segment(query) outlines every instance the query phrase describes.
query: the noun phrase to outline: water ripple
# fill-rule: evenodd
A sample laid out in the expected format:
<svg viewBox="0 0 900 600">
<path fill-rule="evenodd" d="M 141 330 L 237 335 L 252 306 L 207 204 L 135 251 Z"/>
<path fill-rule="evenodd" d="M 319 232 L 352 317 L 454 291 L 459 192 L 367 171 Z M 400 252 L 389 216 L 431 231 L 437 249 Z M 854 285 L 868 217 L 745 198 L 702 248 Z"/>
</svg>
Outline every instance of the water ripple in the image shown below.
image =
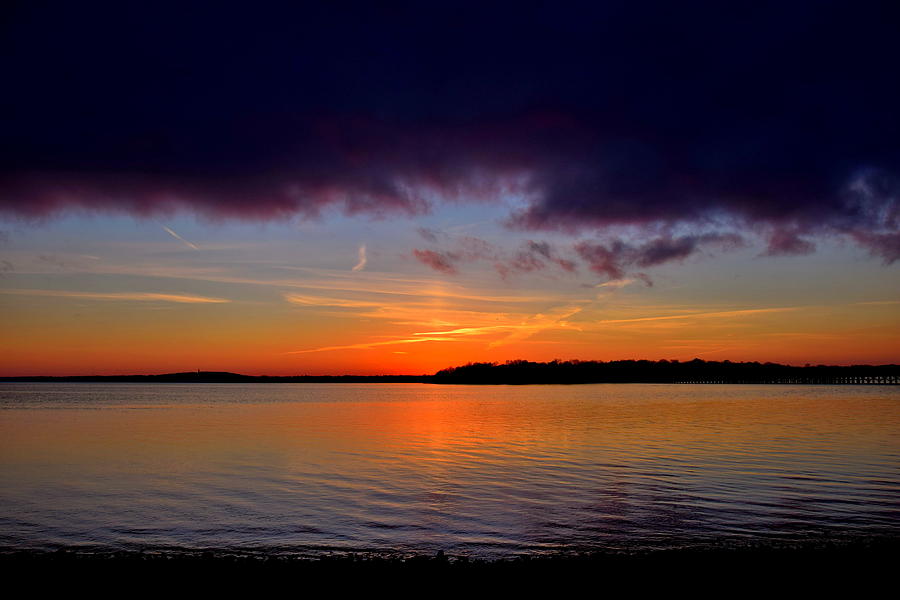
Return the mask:
<svg viewBox="0 0 900 600">
<path fill-rule="evenodd" d="M 209 548 L 295 552 L 368 551 L 449 552 L 485 556 L 631 547 L 655 548 L 728 541 L 798 541 L 853 536 L 898 536 L 900 532 L 900 393 L 893 388 L 805 386 L 695 386 L 627 385 L 503 387 L 407 385 L 291 385 L 0 384 L 0 547 L 48 549 L 63 546 L 120 549 Z"/>
</svg>

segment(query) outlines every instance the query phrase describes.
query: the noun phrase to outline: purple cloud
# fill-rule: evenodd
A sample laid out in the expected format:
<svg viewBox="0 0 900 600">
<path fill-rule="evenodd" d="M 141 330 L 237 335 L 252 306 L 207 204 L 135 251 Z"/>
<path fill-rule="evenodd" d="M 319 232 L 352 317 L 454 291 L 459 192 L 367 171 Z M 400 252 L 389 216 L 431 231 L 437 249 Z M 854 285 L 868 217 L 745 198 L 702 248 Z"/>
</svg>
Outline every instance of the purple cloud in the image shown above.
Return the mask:
<svg viewBox="0 0 900 600">
<path fill-rule="evenodd" d="M 889 265 L 900 260 L 900 233 L 881 234 L 864 232 L 856 232 L 854 236 L 857 242 L 867 248 L 872 255 L 881 258 L 885 265 Z"/>
<path fill-rule="evenodd" d="M 415 249 L 412 251 L 415 258 L 427 266 L 437 271 L 451 275 L 455 275 L 459 272 L 454 264 L 460 260 L 458 256 L 452 253 L 435 251 L 426 249 Z"/>
<path fill-rule="evenodd" d="M 562 270 L 570 273 L 576 271 L 576 265 L 573 261 L 558 256 L 556 249 L 546 241 L 539 241 L 528 240 L 522 248 L 515 252 L 512 257 L 496 263 L 495 267 L 504 278 L 515 272 L 522 272 L 526 273 L 545 270 L 554 265 Z"/>
<path fill-rule="evenodd" d="M 771 233 L 768 240 L 768 246 L 765 254 L 769 256 L 790 255 L 804 255 L 813 253 L 816 248 L 815 244 L 801 237 L 797 231 L 780 228 L 776 228 Z"/>
<path fill-rule="evenodd" d="M 575 245 L 575 249 L 583 260 L 587 262 L 591 270 L 612 280 L 625 278 L 627 268 L 634 267 L 651 267 L 670 262 L 679 262 L 706 249 L 730 250 L 744 245 L 743 238 L 735 234 L 721 234 L 687 235 L 678 237 L 662 236 L 640 245 L 632 245 L 618 238 L 606 244 L 583 241 Z M 639 278 L 650 286 L 650 279 L 644 273 L 634 273 L 634 277 Z"/>
<path fill-rule="evenodd" d="M 522 208 L 509 216 L 510 226 L 529 231 L 568 231 L 608 239 L 628 233 L 646 240 L 627 250 L 585 245 L 579 252 L 603 273 L 685 259 L 712 242 L 700 239 L 710 231 L 752 233 L 767 241 L 768 255 L 806 254 L 827 237 L 849 240 L 890 264 L 898 260 L 895 238 L 900 234 L 900 80 L 895 75 L 900 36 L 886 7 L 866 3 L 764 3 L 737 16 L 721 3 L 699 3 L 673 10 L 670 3 L 586 3 L 576 11 L 535 6 L 477 6 L 478 19 L 462 18 L 466 10 L 414 5 L 388 8 L 372 3 L 351 10 L 287 5 L 270 11 L 217 11 L 217 27 L 210 27 L 203 12 L 141 11 L 122 3 L 92 9 L 61 4 L 48 13 L 32 9 L 15 11 L 4 31 L 4 138 L 0 150 L 0 216 L 41 220 L 71 212 L 131 214 L 141 218 L 187 211 L 211 219 L 278 220 L 315 217 L 330 211 L 374 217 L 424 214 L 441 202 L 487 203 L 515 196 Z M 515 259 L 523 272 L 555 260 L 532 248 Z M 677 239 L 660 235 L 668 230 L 689 233 Z"/>
</svg>

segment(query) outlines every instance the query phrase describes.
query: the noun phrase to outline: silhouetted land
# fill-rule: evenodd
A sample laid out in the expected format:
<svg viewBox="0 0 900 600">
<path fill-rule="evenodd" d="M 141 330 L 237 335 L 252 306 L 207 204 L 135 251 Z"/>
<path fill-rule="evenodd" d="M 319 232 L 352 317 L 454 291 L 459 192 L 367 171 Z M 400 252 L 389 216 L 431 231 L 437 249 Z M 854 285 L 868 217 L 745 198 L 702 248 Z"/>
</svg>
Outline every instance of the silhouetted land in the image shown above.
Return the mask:
<svg viewBox="0 0 900 600">
<path fill-rule="evenodd" d="M 685 362 L 673 361 L 624 360 L 618 361 L 555 361 L 542 363 L 519 360 L 502 363 L 474 363 L 442 370 L 433 375 L 252 376 L 225 372 L 192 372 L 150 375 L 80 376 L 54 377 L 48 376 L 6 377 L 0 380 L 10 382 L 132 382 L 165 383 L 424 383 L 447 384 L 511 384 L 663 383 L 768 384 L 860 384 L 900 385 L 900 365 L 810 366 L 799 367 L 772 363 L 694 360 Z"/>
<path fill-rule="evenodd" d="M 503 364 L 475 363 L 443 370 L 435 374 L 431 381 L 435 383 L 490 384 L 562 384 L 607 383 L 717 383 L 748 384 L 900 384 L 900 365 L 861 366 L 810 366 L 798 367 L 771 363 L 694 360 L 688 362 L 668 361 L 627 360 L 606 362 L 596 361 L 555 361 L 544 363 L 524 361 L 510 361 Z"/>
<path fill-rule="evenodd" d="M 289 376 L 255 376 L 224 372 L 195 371 L 191 372 L 150 375 L 119 375 L 105 376 L 99 375 L 77 376 L 64 376 L 60 377 L 48 376 L 0 377 L 0 381 L 39 382 L 111 382 L 158 383 L 426 383 L 431 382 L 432 376 L 380 375 L 349 375 L 327 376 L 311 375 Z"/>
</svg>

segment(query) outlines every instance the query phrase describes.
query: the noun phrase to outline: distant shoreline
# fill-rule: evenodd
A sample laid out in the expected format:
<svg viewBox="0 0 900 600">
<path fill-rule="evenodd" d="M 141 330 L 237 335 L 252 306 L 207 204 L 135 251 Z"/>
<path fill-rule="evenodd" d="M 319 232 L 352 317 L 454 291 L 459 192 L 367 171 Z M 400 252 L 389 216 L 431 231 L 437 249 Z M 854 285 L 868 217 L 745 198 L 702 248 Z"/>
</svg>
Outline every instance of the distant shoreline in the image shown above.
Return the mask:
<svg viewBox="0 0 900 600">
<path fill-rule="evenodd" d="M 694 360 L 689 362 L 632 360 L 602 362 L 598 361 L 556 361 L 541 363 L 517 360 L 504 363 L 474 363 L 442 370 L 432 375 L 307 375 L 289 376 L 245 375 L 236 373 L 203 371 L 145 375 L 18 376 L 14 377 L 0 377 L 0 382 L 109 383 L 410 383 L 500 385 L 626 383 L 709 384 L 813 384 L 836 385 L 900 385 L 900 365 L 810 366 L 798 367 L 773 363 L 714 361 Z"/>
<path fill-rule="evenodd" d="M 284 383 L 432 383 L 433 376 L 427 375 L 418 376 L 396 375 L 338 375 L 334 376 L 318 375 L 286 376 L 256 376 L 225 372 L 188 372 L 179 373 L 144 375 L 98 375 L 76 376 L 38 376 L 0 377 L 0 383 L 7 382 L 106 383 Z"/>
</svg>

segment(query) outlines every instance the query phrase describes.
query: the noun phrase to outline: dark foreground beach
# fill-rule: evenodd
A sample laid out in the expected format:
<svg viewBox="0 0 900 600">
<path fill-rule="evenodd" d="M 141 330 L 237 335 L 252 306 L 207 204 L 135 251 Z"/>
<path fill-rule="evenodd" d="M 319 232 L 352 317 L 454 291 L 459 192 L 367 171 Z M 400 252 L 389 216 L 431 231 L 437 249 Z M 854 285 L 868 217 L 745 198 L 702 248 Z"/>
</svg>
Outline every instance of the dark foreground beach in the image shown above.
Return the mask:
<svg viewBox="0 0 900 600">
<path fill-rule="evenodd" d="M 676 589 L 703 595 L 729 596 L 755 594 L 845 593 L 866 594 L 892 582 L 900 552 L 900 540 L 885 539 L 785 547 L 716 548 L 526 557 L 489 561 L 438 554 L 434 556 L 344 555 L 315 558 L 203 551 L 176 554 L 150 553 L 11 552 L 0 555 L 0 565 L 8 583 L 25 582 L 33 592 L 64 590 L 96 593 L 205 592 L 260 593 L 279 589 L 292 595 L 309 595 L 312 583 L 329 585 L 327 592 L 386 589 L 430 595 L 496 590 L 531 590 L 584 593 L 599 596 L 615 593 L 669 593 Z"/>
</svg>

